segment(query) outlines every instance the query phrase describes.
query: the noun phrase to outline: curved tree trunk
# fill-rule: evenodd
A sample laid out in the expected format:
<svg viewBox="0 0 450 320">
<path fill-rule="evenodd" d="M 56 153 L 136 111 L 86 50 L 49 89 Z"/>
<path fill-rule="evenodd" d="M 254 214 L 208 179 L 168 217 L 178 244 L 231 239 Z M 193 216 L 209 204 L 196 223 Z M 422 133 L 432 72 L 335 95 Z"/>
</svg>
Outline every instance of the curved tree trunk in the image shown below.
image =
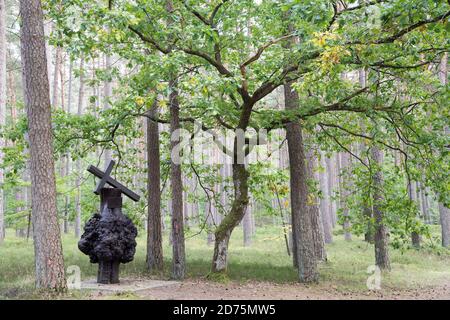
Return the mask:
<svg viewBox="0 0 450 320">
<path fill-rule="evenodd" d="M 214 252 L 212 264 L 212 272 L 217 273 L 226 273 L 228 261 L 228 246 L 232 231 L 240 222 L 244 216 L 249 202 L 248 189 L 248 182 L 249 174 L 245 167 L 245 164 L 233 163 L 232 168 L 232 173 L 234 188 L 234 198 L 230 212 L 225 217 L 215 231 L 215 237 Z"/>
<path fill-rule="evenodd" d="M 32 212 L 36 275 L 36 288 L 50 289 L 60 291 L 66 288 L 64 265 L 57 213 L 55 171 L 53 156 L 53 137 L 51 123 L 51 106 L 50 102 L 43 20 L 43 14 L 40 0 L 20 0 L 20 14 L 22 22 L 21 31 L 21 48 L 24 82 L 24 92 L 29 132 L 31 183 L 32 187 Z"/>
</svg>

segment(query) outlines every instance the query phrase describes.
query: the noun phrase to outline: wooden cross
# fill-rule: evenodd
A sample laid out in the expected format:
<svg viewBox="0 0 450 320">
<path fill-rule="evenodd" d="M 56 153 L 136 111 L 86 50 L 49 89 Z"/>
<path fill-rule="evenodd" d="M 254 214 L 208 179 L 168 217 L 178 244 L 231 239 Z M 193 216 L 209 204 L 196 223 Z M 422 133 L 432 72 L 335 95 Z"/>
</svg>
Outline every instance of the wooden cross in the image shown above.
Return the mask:
<svg viewBox="0 0 450 320">
<path fill-rule="evenodd" d="M 140 196 L 129 189 L 111 177 L 110 175 L 115 164 L 115 163 L 112 159 L 109 163 L 105 172 L 102 171 L 96 167 L 91 165 L 88 167 L 87 171 L 101 179 L 98 183 L 94 192 L 95 194 L 99 195 L 102 188 L 104 188 L 105 184 L 108 184 L 115 188 L 120 189 L 122 193 L 129 197 L 131 199 L 136 202 L 140 200 Z"/>
</svg>

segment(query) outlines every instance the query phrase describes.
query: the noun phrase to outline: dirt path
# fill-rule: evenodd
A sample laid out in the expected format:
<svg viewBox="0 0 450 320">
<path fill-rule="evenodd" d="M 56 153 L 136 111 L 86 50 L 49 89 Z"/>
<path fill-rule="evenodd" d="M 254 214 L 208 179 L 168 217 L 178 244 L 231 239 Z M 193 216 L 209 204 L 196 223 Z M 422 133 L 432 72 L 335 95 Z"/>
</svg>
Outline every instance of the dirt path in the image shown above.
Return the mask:
<svg viewBox="0 0 450 320">
<path fill-rule="evenodd" d="M 147 299 L 181 299 L 179 300 L 202 299 L 224 300 L 233 299 L 244 300 L 263 299 L 287 300 L 328 299 L 417 299 L 423 300 L 440 299 L 450 299 L 450 283 L 444 284 L 437 287 L 427 287 L 421 288 L 400 290 L 386 289 L 378 291 L 354 292 L 344 292 L 322 285 L 309 287 L 301 284 L 277 284 L 265 282 L 251 282 L 243 284 L 233 282 L 226 284 L 221 284 L 199 280 L 188 280 L 182 283 L 170 286 L 151 289 L 144 291 L 140 291 L 136 293 L 140 298 Z"/>
</svg>

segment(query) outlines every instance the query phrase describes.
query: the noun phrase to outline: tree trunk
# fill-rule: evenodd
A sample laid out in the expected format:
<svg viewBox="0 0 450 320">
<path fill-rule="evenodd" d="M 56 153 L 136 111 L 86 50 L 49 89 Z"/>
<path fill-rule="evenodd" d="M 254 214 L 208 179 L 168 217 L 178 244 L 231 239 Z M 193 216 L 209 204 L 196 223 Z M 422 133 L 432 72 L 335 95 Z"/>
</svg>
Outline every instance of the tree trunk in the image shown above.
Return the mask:
<svg viewBox="0 0 450 320">
<path fill-rule="evenodd" d="M 205 213 L 207 228 L 208 228 L 207 235 L 207 243 L 208 245 L 212 245 L 215 241 L 214 236 L 214 232 L 213 232 L 215 225 L 213 210 L 211 202 L 207 201 L 205 204 Z"/>
<path fill-rule="evenodd" d="M 343 221 L 344 237 L 346 241 L 351 241 L 352 237 L 351 238 L 350 226 L 349 213 L 349 209 L 347 203 L 346 203 L 349 192 L 349 184 L 345 181 L 349 180 L 350 160 L 350 155 L 346 152 L 342 152 L 340 155 L 340 163 L 339 167 L 340 171 L 340 189 L 341 197 L 340 202 L 343 213 Z"/>
<path fill-rule="evenodd" d="M 447 204 L 440 202 L 438 203 L 439 209 L 441 227 L 442 247 L 446 247 L 450 246 L 450 209 Z M 444 54 L 441 60 L 439 71 L 439 76 L 440 80 L 443 85 L 448 85 L 448 53 L 444 53 Z M 447 134 L 449 133 L 448 127 L 447 125 L 444 129 Z"/>
<path fill-rule="evenodd" d="M 147 119 L 147 170 L 148 178 L 147 182 L 148 198 L 147 247 L 147 267 L 150 272 L 163 270 L 163 255 L 162 240 L 161 217 L 161 209 L 160 160 L 159 128 L 157 122 Z M 156 102 L 149 111 L 149 116 L 155 119 L 158 115 L 158 107 Z"/>
<path fill-rule="evenodd" d="M 440 202 L 439 205 L 440 222 L 441 226 L 442 242 L 442 246 L 445 247 L 449 247 L 450 245 L 450 209 Z"/>
<path fill-rule="evenodd" d="M 416 204 L 417 197 L 416 186 L 416 182 L 411 180 L 408 186 L 408 192 L 410 200 L 415 204 Z M 413 246 L 417 248 L 419 248 L 421 243 L 421 238 L 419 234 L 417 232 L 413 231 L 411 234 L 411 241 Z"/>
<path fill-rule="evenodd" d="M 316 258 L 313 231 L 312 212 L 308 207 L 308 187 L 307 183 L 308 173 L 304 148 L 302 130 L 299 123 L 291 123 L 286 126 L 290 168 L 290 184 L 292 227 L 292 248 L 294 264 L 298 269 L 300 282 L 314 282 L 318 280 L 317 260 Z M 285 107 L 288 110 L 299 108 L 299 98 L 297 92 L 292 88 L 291 84 L 284 85 Z"/>
<path fill-rule="evenodd" d="M 307 204 L 310 211 L 314 244 L 314 249 L 317 260 L 322 261 L 326 261 L 326 255 L 324 237 L 323 218 L 320 210 L 317 196 L 313 192 L 309 192 L 307 197 L 308 201 Z M 317 181 L 319 176 L 315 173 L 317 160 L 312 150 L 308 150 L 307 155 L 307 165 L 308 179 L 311 181 Z"/>
<path fill-rule="evenodd" d="M 244 217 L 249 200 L 248 193 L 248 180 L 249 174 L 244 165 L 245 164 L 233 163 L 232 167 L 234 190 L 234 200 L 230 211 L 224 218 L 215 231 L 215 239 L 214 252 L 212 266 L 212 272 L 217 273 L 227 273 L 228 255 L 228 246 L 232 231 L 240 222 Z M 235 139 L 235 150 L 237 150 L 236 141 Z"/>
<path fill-rule="evenodd" d="M 104 92 L 103 100 L 104 104 L 103 106 L 103 110 L 107 110 L 111 108 L 109 99 L 110 101 L 112 94 L 112 85 L 111 81 L 107 80 L 104 83 L 103 94 Z M 107 166 L 112 159 L 112 153 L 110 149 L 105 149 L 104 152 L 104 159 L 105 167 Z M 111 58 L 109 55 L 105 55 L 105 61 L 104 68 L 109 72 L 111 68 Z"/>
<path fill-rule="evenodd" d="M 51 289 L 59 292 L 66 288 L 64 265 L 57 213 L 55 171 L 53 156 L 53 138 L 51 122 L 51 106 L 50 102 L 43 20 L 43 14 L 40 0 L 20 0 L 20 14 L 22 23 L 21 30 L 21 50 L 22 60 L 25 104 L 27 109 L 28 129 L 30 152 L 30 160 L 32 195 L 32 213 L 36 276 L 36 288 Z"/>
<path fill-rule="evenodd" d="M 328 176 L 327 172 L 323 171 L 319 173 L 319 178 L 320 190 L 322 191 L 323 195 L 322 199 L 320 199 L 320 208 L 322 219 L 324 234 L 324 241 L 328 244 L 333 242 L 332 228 L 331 205 L 331 196 L 329 192 L 329 185 Z M 322 154 L 321 159 L 321 166 L 325 169 L 327 168 L 325 156 L 326 155 Z"/>
<path fill-rule="evenodd" d="M 81 160 L 77 158 L 76 163 L 76 174 L 77 172 L 76 184 L 77 190 L 75 204 L 76 209 L 75 226 L 75 235 L 78 239 L 81 235 L 81 179 L 82 175 L 81 168 Z M 80 68 L 79 89 L 78 99 L 77 116 L 81 116 L 83 112 L 84 92 L 84 58 L 81 56 L 79 70 Z"/>
<path fill-rule="evenodd" d="M 420 193 L 421 201 L 421 207 L 424 220 L 426 224 L 430 224 L 431 222 L 431 217 L 429 211 L 427 199 L 426 194 L 426 190 L 422 183 L 421 185 Z"/>
<path fill-rule="evenodd" d="M 7 96 L 6 87 L 7 76 L 6 69 L 6 11 L 5 0 L 0 0 L 0 128 L 4 127 L 6 123 L 6 100 Z M 4 181 L 4 172 L 3 168 L 0 168 L 0 244 L 4 241 L 5 235 L 4 202 L 5 200 L 3 187 Z M 0 163 L 3 163 L 4 156 L 3 149 L 5 146 L 5 139 L 0 135 Z"/>
<path fill-rule="evenodd" d="M 173 279 L 184 279 L 186 268 L 185 257 L 184 217 L 183 214 L 183 190 L 181 164 L 181 158 L 174 159 L 174 151 L 181 141 L 179 129 L 181 129 L 179 115 L 178 86 L 176 74 L 172 74 L 169 83 L 170 92 L 169 103 L 170 112 L 171 154 L 171 189 L 172 195 L 171 200 L 172 216 L 172 246 L 173 250 L 172 275 Z M 175 11 L 172 0 L 166 0 L 166 7 L 167 11 L 170 15 Z M 170 26 L 173 21 L 171 16 L 168 17 L 168 25 Z"/>
<path fill-rule="evenodd" d="M 384 214 L 381 208 L 384 200 L 382 195 L 383 183 L 383 177 L 381 169 L 383 162 L 383 153 L 374 145 L 371 150 L 371 156 L 375 166 L 375 172 L 373 175 L 373 188 L 372 192 L 373 196 L 373 213 L 375 220 L 375 232 L 374 237 L 375 257 L 376 265 L 381 269 L 390 270 L 390 262 L 388 248 L 389 243 L 387 227 L 385 226 L 384 219 Z"/>
<path fill-rule="evenodd" d="M 332 159 L 327 157 L 325 161 L 326 161 L 326 171 L 328 182 L 328 192 L 330 199 L 329 203 L 330 209 L 329 207 L 331 226 L 332 224 L 332 228 L 334 228 L 336 224 L 336 202 L 332 197 L 334 196 L 335 180 L 335 166 L 332 160 Z"/>
<path fill-rule="evenodd" d="M 246 248 L 252 244 L 252 214 L 250 205 L 248 206 L 247 207 L 246 214 L 244 215 L 243 222 L 243 244 Z"/>
<path fill-rule="evenodd" d="M 171 161 L 171 183 L 172 199 L 171 203 L 172 215 L 172 236 L 173 254 L 172 277 L 175 279 L 183 279 L 185 275 L 185 250 L 184 227 L 183 204 L 183 192 L 182 179 L 181 164 L 176 162 L 172 154 Z M 170 96 L 171 130 L 171 149 L 173 152 L 181 140 L 179 133 L 180 126 L 179 117 L 179 106 L 178 99 L 177 84 L 175 80 L 171 80 L 170 85 L 171 91 Z"/>
<path fill-rule="evenodd" d="M 55 60 L 54 64 L 53 81 L 52 99 L 51 103 L 53 108 L 56 108 L 58 105 L 58 100 L 59 94 L 58 96 L 59 79 L 60 73 L 62 52 L 62 48 L 58 46 L 55 51 Z"/>
</svg>

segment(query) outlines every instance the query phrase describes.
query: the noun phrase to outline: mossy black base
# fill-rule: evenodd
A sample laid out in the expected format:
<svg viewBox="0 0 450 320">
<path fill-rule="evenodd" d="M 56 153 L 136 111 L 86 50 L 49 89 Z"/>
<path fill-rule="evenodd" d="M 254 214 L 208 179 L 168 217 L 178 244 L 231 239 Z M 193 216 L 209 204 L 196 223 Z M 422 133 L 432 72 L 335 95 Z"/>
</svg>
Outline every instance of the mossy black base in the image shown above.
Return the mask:
<svg viewBox="0 0 450 320">
<path fill-rule="evenodd" d="M 78 247 L 84 254 L 89 255 L 91 263 L 98 263 L 99 267 L 97 281 L 102 284 L 110 284 L 119 283 L 119 269 L 120 263 L 127 263 L 133 260 L 135 254 L 137 230 L 132 221 L 127 217 L 123 215 L 121 207 L 122 205 L 121 190 L 114 188 L 103 188 L 101 191 L 101 214 L 94 214 L 92 218 L 87 221 L 84 229 L 84 233 L 78 243 Z"/>
</svg>

